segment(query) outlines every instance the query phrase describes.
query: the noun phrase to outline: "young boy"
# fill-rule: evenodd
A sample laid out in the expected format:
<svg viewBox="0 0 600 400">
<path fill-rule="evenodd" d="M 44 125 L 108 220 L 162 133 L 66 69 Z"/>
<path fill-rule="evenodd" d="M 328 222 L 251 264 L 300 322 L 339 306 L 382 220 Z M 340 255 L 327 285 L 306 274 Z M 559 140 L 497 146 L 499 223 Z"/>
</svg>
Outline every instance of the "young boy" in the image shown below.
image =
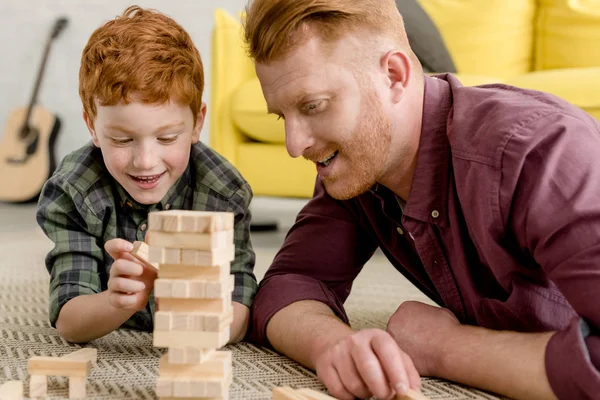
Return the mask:
<svg viewBox="0 0 600 400">
<path fill-rule="evenodd" d="M 83 106 L 83 116 L 92 138 L 92 142 L 67 156 L 44 187 L 38 204 L 37 221 L 55 245 L 46 258 L 46 265 L 50 273 L 50 322 L 69 342 L 86 342 L 105 335 L 122 326 L 149 331 L 153 328 L 154 299 L 153 294 L 154 271 L 144 267 L 129 254 L 134 240 L 144 241 L 148 213 L 155 210 L 183 209 L 234 212 L 235 216 L 235 259 L 230 266 L 235 278 L 235 288 L 233 294 L 234 320 L 231 326 L 231 342 L 242 340 L 247 329 L 250 305 L 257 288 L 253 269 L 255 258 L 249 237 L 251 189 L 237 170 L 226 160 L 198 140 L 206 114 L 206 105 L 202 101 L 204 85 L 203 66 L 200 55 L 186 31 L 172 19 L 160 13 L 131 6 L 119 17 L 98 28 L 92 35 L 83 51 L 79 79 L 79 91 Z"/>
</svg>

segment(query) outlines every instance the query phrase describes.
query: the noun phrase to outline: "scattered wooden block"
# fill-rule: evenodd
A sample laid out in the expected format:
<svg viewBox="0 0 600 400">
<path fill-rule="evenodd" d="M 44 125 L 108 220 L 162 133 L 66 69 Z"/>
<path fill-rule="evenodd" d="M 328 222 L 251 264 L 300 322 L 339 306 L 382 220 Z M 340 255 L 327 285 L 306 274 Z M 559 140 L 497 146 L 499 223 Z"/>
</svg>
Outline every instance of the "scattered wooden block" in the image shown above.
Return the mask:
<svg viewBox="0 0 600 400">
<path fill-rule="evenodd" d="M 30 374 L 29 387 L 29 397 L 33 398 L 36 397 L 45 397 L 47 393 L 47 375 L 40 375 Z"/>
<path fill-rule="evenodd" d="M 182 348 L 178 348 L 170 347 L 167 354 L 169 364 L 199 364 L 204 362 L 210 358 L 214 354 L 216 350 L 214 349 L 208 349 L 189 347 Z"/>
<path fill-rule="evenodd" d="M 226 345 L 230 337 L 230 328 L 229 326 L 219 332 L 202 332 L 180 331 L 159 331 L 155 330 L 153 334 L 153 346 L 166 348 L 173 347 L 183 347 L 212 348 L 220 348 Z"/>
<path fill-rule="evenodd" d="M 303 395 L 306 399 L 311 400 L 335 400 L 335 398 L 324 393 L 308 388 L 301 388 L 303 389 L 298 389 L 297 388 L 296 393 Z"/>
<path fill-rule="evenodd" d="M 46 396 L 47 390 L 47 376 L 67 376 L 69 379 L 69 398 L 86 398 L 86 380 L 90 369 L 97 359 L 97 349 L 91 348 L 84 348 L 60 357 L 49 357 L 37 356 L 31 357 L 28 361 L 28 371 L 30 375 L 30 397 L 42 397 Z"/>
<path fill-rule="evenodd" d="M 209 233 L 199 233 L 163 232 L 153 231 L 149 233 L 146 239 L 149 246 L 152 247 L 173 248 L 199 250 L 207 250 L 231 247 L 234 242 L 234 230 Z"/>
<path fill-rule="evenodd" d="M 230 276 L 230 263 L 228 262 L 222 265 L 202 267 L 198 266 L 183 265 L 161 264 L 158 274 L 158 278 L 163 279 L 175 279 L 196 280 L 221 281 Z"/>
<path fill-rule="evenodd" d="M 273 400 L 308 400 L 305 396 L 301 394 L 296 392 L 296 390 L 290 387 L 286 386 L 281 386 L 283 387 L 278 387 L 274 388 L 272 392 L 273 396 Z"/>
<path fill-rule="evenodd" d="M 215 212 L 188 210 L 171 210 L 167 211 L 158 211 L 149 213 L 148 218 L 148 226 L 150 230 L 155 231 L 176 232 L 205 233 L 228 230 L 233 230 L 234 224 L 234 214 L 229 212 Z"/>
<path fill-rule="evenodd" d="M 235 257 L 235 248 L 232 244 L 230 247 L 208 250 L 209 251 L 172 248 L 154 247 L 150 247 L 148 260 L 152 263 L 165 264 L 169 264 L 207 267 L 212 266 L 218 266 L 233 261 Z"/>
<path fill-rule="evenodd" d="M 429 398 L 421 393 L 411 389 L 409 389 L 407 395 L 403 396 L 401 396 L 397 395 L 395 399 L 396 400 L 429 400 Z"/>
<path fill-rule="evenodd" d="M 149 245 L 144 242 L 138 241 L 133 242 L 133 250 L 129 253 L 146 266 L 150 268 L 159 269 L 158 264 L 152 263 L 149 260 Z"/>
<path fill-rule="evenodd" d="M 23 381 L 13 380 L 12 381 L 8 381 L 4 383 L 0 386 L 0 400 L 19 400 L 23 399 Z"/>
</svg>

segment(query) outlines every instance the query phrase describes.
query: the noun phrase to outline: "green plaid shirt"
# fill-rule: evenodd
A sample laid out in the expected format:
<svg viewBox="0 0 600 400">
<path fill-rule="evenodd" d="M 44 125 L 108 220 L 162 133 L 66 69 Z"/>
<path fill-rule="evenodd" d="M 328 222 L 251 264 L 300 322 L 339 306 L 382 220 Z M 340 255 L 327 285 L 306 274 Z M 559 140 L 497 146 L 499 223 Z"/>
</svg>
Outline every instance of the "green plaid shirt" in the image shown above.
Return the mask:
<svg viewBox="0 0 600 400">
<path fill-rule="evenodd" d="M 257 283 L 253 272 L 255 257 L 250 238 L 250 228 L 251 216 L 249 206 L 252 196 L 251 188 L 238 171 L 228 161 L 204 144 L 200 142 L 192 146 L 189 165 L 185 172 L 157 205 L 145 206 L 134 201 L 109 173 L 104 164 L 101 151 L 90 143 L 66 156 L 50 179 L 45 184 L 40 196 L 36 218 L 38 223 L 55 246 L 46 256 L 46 266 L 50 274 L 50 323 L 54 326 L 63 305 L 75 296 L 99 293 L 107 289 L 110 268 L 114 260 L 104 249 L 104 245 L 108 240 L 119 237 L 132 242 L 136 240 L 143 241 L 146 233 L 148 213 L 155 210 L 182 209 L 232 212 L 235 216 L 234 236 L 236 251 L 234 260 L 231 265 L 231 273 L 235 275 L 234 301 L 250 306 L 257 289 Z M 153 329 L 154 296 L 152 295 L 145 309 L 134 314 L 123 326 L 148 331 Z"/>
</svg>

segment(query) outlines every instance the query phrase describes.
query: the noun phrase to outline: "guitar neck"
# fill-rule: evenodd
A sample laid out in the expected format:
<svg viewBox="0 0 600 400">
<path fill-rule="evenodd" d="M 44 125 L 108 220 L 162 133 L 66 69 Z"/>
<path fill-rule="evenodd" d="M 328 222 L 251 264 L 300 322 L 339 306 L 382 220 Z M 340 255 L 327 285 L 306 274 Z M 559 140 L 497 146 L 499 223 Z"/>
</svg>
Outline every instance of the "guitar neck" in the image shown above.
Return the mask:
<svg viewBox="0 0 600 400">
<path fill-rule="evenodd" d="M 39 91 L 45 70 L 45 68 L 49 54 L 53 38 L 49 37 L 46 42 L 45 48 L 39 69 L 37 75 L 35 83 L 33 90 L 28 106 L 24 124 L 25 126 L 29 126 L 32 111 L 37 102 Z"/>
</svg>

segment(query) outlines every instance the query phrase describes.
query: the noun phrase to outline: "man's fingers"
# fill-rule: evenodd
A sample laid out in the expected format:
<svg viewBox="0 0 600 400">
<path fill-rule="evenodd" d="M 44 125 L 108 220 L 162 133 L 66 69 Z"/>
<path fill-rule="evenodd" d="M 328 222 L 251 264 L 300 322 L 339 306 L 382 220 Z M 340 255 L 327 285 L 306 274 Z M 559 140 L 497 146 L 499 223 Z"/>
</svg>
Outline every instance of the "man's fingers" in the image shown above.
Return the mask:
<svg viewBox="0 0 600 400">
<path fill-rule="evenodd" d="M 129 253 L 133 248 L 133 244 L 130 242 L 120 238 L 116 238 L 110 240 L 106 242 L 104 247 L 106 251 L 110 254 L 112 258 L 116 260 L 121 257 L 122 253 Z"/>
<path fill-rule="evenodd" d="M 349 346 L 338 347 L 337 354 L 335 360 L 334 367 L 338 373 L 344 388 L 354 396 L 363 399 L 369 398 L 373 395 L 370 391 L 367 385 L 363 380 L 353 357 L 353 353 L 363 353 L 371 350 L 369 344 L 364 338 L 360 338 L 356 335 L 349 337 Z M 370 367 L 379 368 L 377 364 Z"/>
<path fill-rule="evenodd" d="M 411 358 L 406 353 L 402 352 L 405 369 L 408 375 L 409 383 L 410 388 L 417 390 L 420 390 L 421 386 L 421 378 Z"/>
<path fill-rule="evenodd" d="M 372 395 L 380 399 L 386 399 L 392 396 L 393 392 L 388 381 L 387 377 L 377 356 L 374 352 L 371 346 L 371 340 L 363 341 L 363 345 L 356 345 L 352 347 L 351 355 L 353 360 L 352 364 L 356 365 L 356 367 L 369 393 L 369 398 Z"/>
<path fill-rule="evenodd" d="M 381 364 L 383 370 L 392 388 L 400 395 L 405 395 L 409 387 L 409 378 L 406 370 L 407 366 L 403 363 L 403 353 L 398 346 L 394 339 L 389 334 L 385 333 L 374 337 L 371 343 L 374 351 Z M 414 369 L 414 365 L 409 366 Z"/>
<path fill-rule="evenodd" d="M 333 364 L 329 364 L 328 366 L 319 372 L 319 377 L 324 384 L 327 388 L 330 393 L 336 398 L 342 400 L 354 400 L 355 396 L 346 389 L 343 384 L 337 371 L 334 367 Z"/>
<path fill-rule="evenodd" d="M 128 294 L 133 293 L 137 293 L 145 289 L 145 283 L 126 278 L 120 277 L 116 277 L 109 280 L 108 285 L 108 289 L 113 292 L 127 293 Z"/>
<path fill-rule="evenodd" d="M 111 266 L 110 274 L 111 278 L 119 276 L 127 276 L 138 277 L 142 275 L 144 271 L 144 269 L 142 265 L 136 262 L 123 259 L 117 259 Z"/>
</svg>

